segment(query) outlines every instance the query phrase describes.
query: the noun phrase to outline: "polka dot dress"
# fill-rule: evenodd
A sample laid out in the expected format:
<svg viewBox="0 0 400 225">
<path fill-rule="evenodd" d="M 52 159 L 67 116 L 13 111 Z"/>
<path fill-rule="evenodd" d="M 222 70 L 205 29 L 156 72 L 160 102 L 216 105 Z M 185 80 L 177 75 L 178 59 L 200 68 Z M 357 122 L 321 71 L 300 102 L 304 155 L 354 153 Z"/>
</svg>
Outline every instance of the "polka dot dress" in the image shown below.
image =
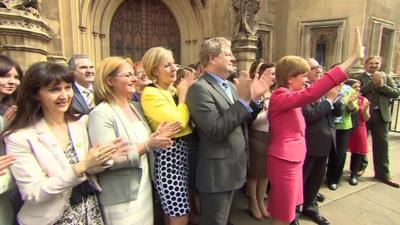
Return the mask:
<svg viewBox="0 0 400 225">
<path fill-rule="evenodd" d="M 176 138 L 171 148 L 163 149 L 155 153 L 155 186 L 160 198 L 161 203 L 164 213 L 169 216 L 174 217 L 182 216 L 190 212 L 189 204 L 188 185 L 188 149 L 187 142 L 181 138 Z"/>
</svg>

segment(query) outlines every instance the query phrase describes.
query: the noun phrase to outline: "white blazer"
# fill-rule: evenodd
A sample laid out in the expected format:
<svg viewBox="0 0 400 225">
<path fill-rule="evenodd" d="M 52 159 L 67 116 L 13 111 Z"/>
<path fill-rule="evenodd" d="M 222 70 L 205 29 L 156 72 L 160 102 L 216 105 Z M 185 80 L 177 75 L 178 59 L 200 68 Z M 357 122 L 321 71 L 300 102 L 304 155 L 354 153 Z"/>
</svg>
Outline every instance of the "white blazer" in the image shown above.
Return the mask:
<svg viewBox="0 0 400 225">
<path fill-rule="evenodd" d="M 94 188 L 101 190 L 94 176 L 89 175 L 81 178 L 76 176 L 62 148 L 58 143 L 43 118 L 38 122 L 30 127 L 18 130 L 5 138 L 6 151 L 16 157 L 16 161 L 10 168 L 21 194 L 24 203 L 18 214 L 17 219 L 21 225 L 40 225 L 51 224 L 57 220 L 62 214 L 68 203 L 71 193 L 73 187 L 88 179 Z M 79 159 L 85 156 L 89 148 L 89 141 L 86 126 L 87 117 L 82 117 L 80 120 L 68 123 L 68 128 L 74 148 Z M 101 171 L 103 167 L 96 170 Z"/>
</svg>

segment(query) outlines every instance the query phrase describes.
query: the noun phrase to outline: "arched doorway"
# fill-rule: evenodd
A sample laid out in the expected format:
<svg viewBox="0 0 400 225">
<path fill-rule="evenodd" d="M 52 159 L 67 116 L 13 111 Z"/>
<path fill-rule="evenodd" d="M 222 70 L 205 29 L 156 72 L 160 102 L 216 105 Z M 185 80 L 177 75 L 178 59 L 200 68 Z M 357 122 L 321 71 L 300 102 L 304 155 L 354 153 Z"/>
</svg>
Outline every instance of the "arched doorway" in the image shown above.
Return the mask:
<svg viewBox="0 0 400 225">
<path fill-rule="evenodd" d="M 172 50 L 176 61 L 178 64 L 180 61 L 180 42 L 180 32 L 176 20 L 165 5 L 159 0 L 127 0 L 119 6 L 112 19 L 110 30 L 110 51 L 111 55 L 130 57 L 135 61 L 140 60 L 146 50 L 152 47 L 158 46 L 162 46 Z"/>
</svg>

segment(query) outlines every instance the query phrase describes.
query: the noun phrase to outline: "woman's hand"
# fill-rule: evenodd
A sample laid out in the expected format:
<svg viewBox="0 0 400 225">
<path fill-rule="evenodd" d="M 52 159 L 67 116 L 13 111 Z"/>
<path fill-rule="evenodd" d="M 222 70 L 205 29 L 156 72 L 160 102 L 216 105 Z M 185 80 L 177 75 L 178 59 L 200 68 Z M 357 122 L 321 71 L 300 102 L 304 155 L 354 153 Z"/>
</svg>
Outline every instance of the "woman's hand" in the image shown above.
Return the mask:
<svg viewBox="0 0 400 225">
<path fill-rule="evenodd" d="M 77 174 L 83 174 L 90 169 L 96 167 L 101 166 L 113 158 L 113 156 L 118 150 L 117 146 L 113 143 L 110 143 L 105 145 L 101 145 L 97 144 L 90 149 L 88 153 L 80 162 L 75 165 L 75 170 Z"/>
<path fill-rule="evenodd" d="M 353 53 L 352 53 L 357 59 L 361 59 L 364 58 L 364 54 L 365 48 L 362 43 L 362 41 L 361 32 L 359 27 L 355 27 L 355 37 L 354 42 Z"/>
<path fill-rule="evenodd" d="M 15 156 L 9 155 L 2 155 L 4 156 L 0 156 L 0 176 L 1 176 L 5 174 L 6 174 L 6 169 L 14 163 L 16 159 Z"/>
<path fill-rule="evenodd" d="M 187 92 L 190 86 L 193 84 L 194 80 L 187 76 L 183 78 L 182 78 L 180 82 L 176 88 L 177 90 L 177 94 L 179 101 L 179 103 L 185 103 L 186 99 Z"/>
<path fill-rule="evenodd" d="M 9 107 L 4 114 L 3 119 L 4 117 L 4 123 L 5 127 L 11 123 L 11 122 L 15 117 L 18 107 L 15 105 L 13 105 Z"/>
<path fill-rule="evenodd" d="M 161 137 L 171 138 L 176 134 L 180 132 L 181 130 L 181 126 L 180 122 L 177 121 L 173 122 L 164 122 L 158 125 L 156 132 L 160 133 L 157 135 Z"/>
<path fill-rule="evenodd" d="M 118 138 L 112 141 L 112 142 L 115 146 L 116 147 L 116 151 L 112 154 L 112 158 L 118 158 L 116 157 L 126 156 L 129 152 L 131 150 L 131 146 L 129 142 L 125 141 L 121 138 Z"/>
<path fill-rule="evenodd" d="M 170 138 L 160 136 L 160 133 L 157 131 L 150 135 L 150 136 L 146 142 L 149 149 L 166 148 L 172 146 L 173 142 Z"/>
</svg>

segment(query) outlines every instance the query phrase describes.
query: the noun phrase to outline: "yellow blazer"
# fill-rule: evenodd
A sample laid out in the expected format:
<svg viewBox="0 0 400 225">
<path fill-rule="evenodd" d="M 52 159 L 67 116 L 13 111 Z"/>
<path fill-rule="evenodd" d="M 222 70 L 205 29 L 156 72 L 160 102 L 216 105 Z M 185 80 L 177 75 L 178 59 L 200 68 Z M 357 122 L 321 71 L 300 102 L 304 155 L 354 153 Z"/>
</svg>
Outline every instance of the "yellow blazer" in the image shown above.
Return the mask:
<svg viewBox="0 0 400 225">
<path fill-rule="evenodd" d="M 169 90 L 163 90 L 163 89 L 151 86 L 147 86 L 143 91 L 141 97 L 141 101 L 142 107 L 152 129 L 154 131 L 160 123 L 165 122 L 169 122 L 180 121 L 182 129 L 179 133 L 174 136 L 174 138 L 181 137 L 191 133 L 192 131 L 189 125 L 190 117 L 189 111 L 187 105 L 183 103 L 176 104 L 172 96 L 176 89 L 172 88 Z"/>
<path fill-rule="evenodd" d="M 13 176 L 20 191 L 24 203 L 18 214 L 17 218 L 20 224 L 39 225 L 51 224 L 61 216 L 69 201 L 71 191 L 73 187 L 88 179 L 92 186 L 101 192 L 101 189 L 94 176 L 90 175 L 79 178 L 75 174 L 62 148 L 58 143 L 44 120 L 44 118 L 32 126 L 19 130 L 5 137 L 6 152 L 16 157 L 16 161 L 10 168 Z M 82 159 L 86 154 L 89 148 L 89 141 L 86 129 L 86 123 L 87 117 L 80 118 L 80 120 L 68 123 L 68 127 L 71 137 L 72 143 L 79 159 Z M 101 171 L 105 168 L 98 168 L 90 172 L 93 173 Z"/>
</svg>

